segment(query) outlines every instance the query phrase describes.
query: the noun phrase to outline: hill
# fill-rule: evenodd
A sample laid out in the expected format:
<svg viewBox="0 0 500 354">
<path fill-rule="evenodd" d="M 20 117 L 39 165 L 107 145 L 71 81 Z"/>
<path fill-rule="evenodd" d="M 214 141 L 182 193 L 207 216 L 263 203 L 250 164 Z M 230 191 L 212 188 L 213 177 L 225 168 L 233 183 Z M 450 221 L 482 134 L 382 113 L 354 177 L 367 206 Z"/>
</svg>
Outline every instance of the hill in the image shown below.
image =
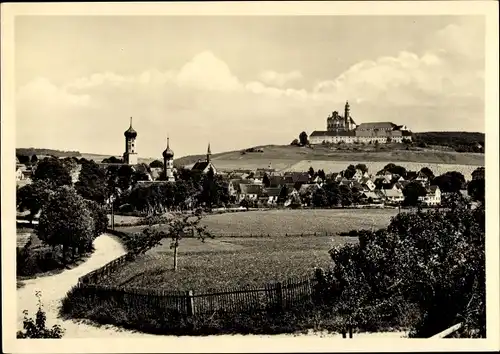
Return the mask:
<svg viewBox="0 0 500 354">
<path fill-rule="evenodd" d="M 414 133 L 413 136 L 416 146 L 443 146 L 451 148 L 458 152 L 483 152 L 482 150 L 485 140 L 485 134 L 476 132 L 424 132 L 420 133 Z M 482 147 L 477 147 L 479 143 Z"/>
</svg>

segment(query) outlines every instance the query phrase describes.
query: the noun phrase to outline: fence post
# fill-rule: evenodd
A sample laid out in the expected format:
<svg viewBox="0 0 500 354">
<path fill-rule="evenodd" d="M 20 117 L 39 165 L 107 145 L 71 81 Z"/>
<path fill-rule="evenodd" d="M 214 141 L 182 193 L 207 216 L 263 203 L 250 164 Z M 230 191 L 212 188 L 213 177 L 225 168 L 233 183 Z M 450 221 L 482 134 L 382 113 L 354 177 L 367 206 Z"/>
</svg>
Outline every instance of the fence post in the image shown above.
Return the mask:
<svg viewBox="0 0 500 354">
<path fill-rule="evenodd" d="M 276 288 L 277 306 L 280 309 L 284 308 L 283 307 L 283 299 L 282 288 L 282 284 L 283 283 L 279 282 L 277 283 L 276 284 Z"/>
<path fill-rule="evenodd" d="M 187 315 L 190 316 L 194 316 L 195 312 L 194 301 L 193 292 L 194 291 L 190 290 L 186 292 L 187 302 Z"/>
<path fill-rule="evenodd" d="M 351 324 L 349 327 L 349 338 L 353 338 L 353 328 Z"/>
</svg>

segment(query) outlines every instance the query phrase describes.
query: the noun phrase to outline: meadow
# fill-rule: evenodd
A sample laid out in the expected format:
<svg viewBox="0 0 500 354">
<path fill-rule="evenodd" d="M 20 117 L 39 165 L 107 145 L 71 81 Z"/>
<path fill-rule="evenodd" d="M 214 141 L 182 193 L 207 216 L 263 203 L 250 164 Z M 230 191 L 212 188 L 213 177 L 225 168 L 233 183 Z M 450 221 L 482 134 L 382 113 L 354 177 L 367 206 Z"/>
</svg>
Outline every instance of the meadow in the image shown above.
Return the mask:
<svg viewBox="0 0 500 354">
<path fill-rule="evenodd" d="M 248 286 L 261 286 L 270 282 L 311 275 L 315 267 L 329 267 L 331 261 L 328 252 L 332 247 L 349 242 L 358 242 L 356 237 L 335 236 L 339 233 L 362 228 L 381 228 L 387 226 L 391 217 L 397 214 L 397 209 L 374 210 L 334 209 L 332 210 L 286 210 L 258 211 L 209 215 L 203 221 L 207 228 L 215 237 L 204 242 L 193 238 L 185 238 L 181 240 L 178 252 L 178 271 L 173 271 L 173 251 L 168 240 L 112 274 L 106 281 L 107 285 L 134 287 L 152 287 L 167 290 L 191 290 L 198 292 Z M 145 226 L 116 228 L 121 231 L 132 233 L 141 231 Z M 285 236 L 286 233 L 295 235 L 303 233 L 309 235 L 301 236 Z M 316 236 L 310 235 L 316 232 Z"/>
</svg>

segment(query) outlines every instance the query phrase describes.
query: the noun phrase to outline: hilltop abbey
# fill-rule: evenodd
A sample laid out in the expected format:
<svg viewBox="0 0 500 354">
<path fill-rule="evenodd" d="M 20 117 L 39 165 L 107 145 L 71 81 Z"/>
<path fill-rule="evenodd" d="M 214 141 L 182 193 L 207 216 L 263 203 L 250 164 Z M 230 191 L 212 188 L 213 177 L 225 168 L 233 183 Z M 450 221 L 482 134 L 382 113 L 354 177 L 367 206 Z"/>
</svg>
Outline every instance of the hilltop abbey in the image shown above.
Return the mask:
<svg viewBox="0 0 500 354">
<path fill-rule="evenodd" d="M 313 131 L 309 137 L 310 144 L 337 143 L 375 143 L 402 142 L 404 139 L 411 140 L 411 133 L 405 125 L 397 125 L 391 122 L 376 122 L 356 124 L 350 113 L 350 105 L 346 101 L 343 117 L 336 110 L 327 118 L 326 131 Z"/>
</svg>

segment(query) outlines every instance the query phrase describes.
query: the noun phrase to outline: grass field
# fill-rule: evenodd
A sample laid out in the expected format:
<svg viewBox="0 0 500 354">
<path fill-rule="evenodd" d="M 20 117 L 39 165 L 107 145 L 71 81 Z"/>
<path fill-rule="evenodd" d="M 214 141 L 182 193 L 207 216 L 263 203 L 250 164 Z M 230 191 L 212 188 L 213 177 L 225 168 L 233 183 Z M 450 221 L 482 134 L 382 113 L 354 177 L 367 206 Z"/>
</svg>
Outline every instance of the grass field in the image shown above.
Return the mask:
<svg viewBox="0 0 500 354">
<path fill-rule="evenodd" d="M 135 287 L 153 287 L 168 290 L 193 290 L 198 292 L 226 288 L 241 287 L 246 285 L 259 286 L 269 282 L 278 281 L 297 276 L 306 276 L 312 274 L 314 267 L 328 267 L 331 263 L 328 251 L 332 246 L 349 242 L 357 242 L 357 237 L 323 236 L 326 231 L 330 235 L 340 232 L 363 228 L 379 228 L 387 226 L 391 218 L 398 210 L 336 210 L 294 210 L 258 211 L 212 215 L 205 218 L 203 222 L 213 234 L 218 236 L 203 243 L 197 239 L 187 238 L 181 240 L 178 257 L 180 269 L 173 271 L 173 252 L 169 247 L 168 241 L 139 257 L 135 261 L 116 272 L 107 280 L 107 284 Z M 285 233 L 297 234 L 318 232 L 322 236 L 285 236 Z M 124 227 L 117 229 L 127 232 L 139 232 L 143 227 Z M 249 237 L 250 234 L 270 234 L 270 237 Z M 237 235 L 240 237 L 228 237 L 223 235 Z"/>
</svg>

